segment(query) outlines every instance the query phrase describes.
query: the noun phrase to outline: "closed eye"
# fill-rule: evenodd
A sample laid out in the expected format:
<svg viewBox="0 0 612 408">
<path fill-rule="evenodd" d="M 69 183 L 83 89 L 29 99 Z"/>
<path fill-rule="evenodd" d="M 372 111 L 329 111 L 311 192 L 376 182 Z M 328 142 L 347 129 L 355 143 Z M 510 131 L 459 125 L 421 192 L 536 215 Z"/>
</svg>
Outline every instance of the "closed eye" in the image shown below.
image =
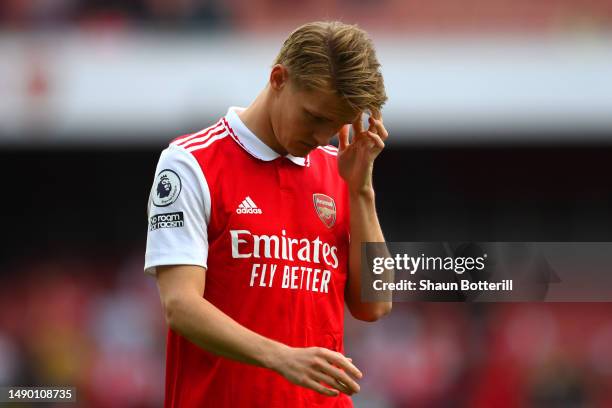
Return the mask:
<svg viewBox="0 0 612 408">
<path fill-rule="evenodd" d="M 309 118 L 312 120 L 320 122 L 331 122 L 331 120 L 327 118 L 322 117 L 314 114 L 311 112 L 307 110 L 304 110 Z"/>
</svg>

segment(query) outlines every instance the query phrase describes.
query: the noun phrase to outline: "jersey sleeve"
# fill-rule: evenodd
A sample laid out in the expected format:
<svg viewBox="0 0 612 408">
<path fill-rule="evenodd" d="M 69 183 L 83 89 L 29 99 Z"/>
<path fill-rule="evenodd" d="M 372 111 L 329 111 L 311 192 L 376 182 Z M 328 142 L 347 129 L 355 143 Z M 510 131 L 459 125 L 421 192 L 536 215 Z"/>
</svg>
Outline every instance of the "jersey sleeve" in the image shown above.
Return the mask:
<svg viewBox="0 0 612 408">
<path fill-rule="evenodd" d="M 208 245 L 207 228 L 210 218 L 210 192 L 203 172 L 193 155 L 180 147 L 171 145 L 161 153 L 156 170 L 154 181 L 150 192 L 147 210 L 148 220 L 148 228 L 144 272 L 150 275 L 156 276 L 156 267 L 162 265 L 190 265 L 207 266 Z"/>
</svg>

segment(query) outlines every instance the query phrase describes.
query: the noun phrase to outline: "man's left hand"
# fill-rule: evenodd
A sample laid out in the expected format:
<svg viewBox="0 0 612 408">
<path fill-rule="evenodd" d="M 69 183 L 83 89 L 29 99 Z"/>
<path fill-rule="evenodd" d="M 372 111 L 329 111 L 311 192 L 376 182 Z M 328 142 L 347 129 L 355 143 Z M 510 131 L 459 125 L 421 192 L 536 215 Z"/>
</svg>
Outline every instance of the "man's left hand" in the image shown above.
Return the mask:
<svg viewBox="0 0 612 408">
<path fill-rule="evenodd" d="M 352 140 L 349 140 L 349 125 L 344 125 L 338 133 L 339 137 L 338 166 L 341 177 L 347 182 L 350 193 L 363 194 L 373 193 L 372 180 L 373 163 L 375 159 L 385 146 L 385 141 L 388 137 L 388 133 L 383 124 L 382 116 L 379 110 L 373 110 L 372 114 L 369 118 L 369 126 L 367 130 L 363 130 L 362 117 L 362 113 L 360 113 L 358 118 L 352 123 L 353 131 L 353 135 Z"/>
</svg>

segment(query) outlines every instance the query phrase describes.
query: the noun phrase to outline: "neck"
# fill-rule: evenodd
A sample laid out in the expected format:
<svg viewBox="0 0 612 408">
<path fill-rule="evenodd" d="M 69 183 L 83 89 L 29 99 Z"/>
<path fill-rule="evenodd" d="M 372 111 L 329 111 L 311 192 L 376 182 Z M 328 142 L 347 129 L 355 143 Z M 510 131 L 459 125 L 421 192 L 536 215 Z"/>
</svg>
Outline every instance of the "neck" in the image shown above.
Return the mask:
<svg viewBox="0 0 612 408">
<path fill-rule="evenodd" d="M 271 121 L 270 112 L 270 102 L 267 88 L 266 87 L 246 109 L 237 114 L 246 127 L 268 146 L 279 154 L 283 156 L 288 153 L 277 140 Z"/>
</svg>

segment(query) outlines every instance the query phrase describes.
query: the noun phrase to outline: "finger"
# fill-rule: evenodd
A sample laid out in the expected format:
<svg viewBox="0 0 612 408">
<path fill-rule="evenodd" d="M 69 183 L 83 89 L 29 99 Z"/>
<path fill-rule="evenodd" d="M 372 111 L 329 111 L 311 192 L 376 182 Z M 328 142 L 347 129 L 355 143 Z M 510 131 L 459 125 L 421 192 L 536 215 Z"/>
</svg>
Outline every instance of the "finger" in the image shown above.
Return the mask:
<svg viewBox="0 0 612 408">
<path fill-rule="evenodd" d="M 368 127 L 368 131 L 374 132 L 378 131 L 376 130 L 375 119 L 371 116 L 369 117 L 368 118 L 368 122 L 369 126 Z"/>
<path fill-rule="evenodd" d="M 307 379 L 304 385 L 305 386 L 321 394 L 334 397 L 339 395 L 339 391 L 335 389 L 329 388 L 312 379 Z"/>
<path fill-rule="evenodd" d="M 381 137 L 377 134 L 368 131 L 367 134 L 368 137 L 374 142 L 374 146 L 382 150 L 385 146 L 385 144 Z"/>
<path fill-rule="evenodd" d="M 360 388 L 358 384 L 344 371 L 334 366 L 330 363 L 331 364 L 326 364 L 320 367 L 320 370 L 324 373 L 334 378 L 334 380 L 338 381 L 353 393 L 359 392 Z"/>
<path fill-rule="evenodd" d="M 341 353 L 327 349 L 322 349 L 325 358 L 335 364 L 349 373 L 353 376 L 357 378 L 361 378 L 364 376 L 359 369 L 352 363 L 352 359 L 350 360 Z"/>
<path fill-rule="evenodd" d="M 383 124 L 381 120 L 376 119 L 370 116 L 369 121 L 370 125 L 367 131 L 371 131 L 379 135 L 383 141 L 387 139 L 388 137 L 388 133 Z"/>
<path fill-rule="evenodd" d="M 336 380 L 332 377 L 323 372 L 319 371 L 315 371 L 313 374 L 314 379 L 320 382 L 322 382 L 339 391 L 349 395 L 355 393 L 350 389 L 343 383 Z"/>
<path fill-rule="evenodd" d="M 339 150 L 341 151 L 345 149 L 349 144 L 349 125 L 343 125 L 339 131 L 338 133 L 339 143 Z"/>
<path fill-rule="evenodd" d="M 340 382 L 354 392 L 358 392 L 360 388 L 358 384 L 347 374 L 347 372 L 356 371 L 355 375 L 361 378 L 357 373 L 361 374 L 342 354 L 330 351 L 331 356 L 325 363 L 319 365 L 318 369 L 326 374 L 331 376 L 336 380 Z M 340 369 L 344 367 L 346 371 Z"/>
<path fill-rule="evenodd" d="M 357 135 L 362 133 L 364 129 L 363 128 L 362 118 L 363 114 L 364 113 L 360 112 L 357 119 L 353 122 L 354 137 Z"/>
<path fill-rule="evenodd" d="M 372 108 L 371 111 L 372 117 L 375 117 L 373 118 L 382 122 L 382 114 L 380 110 L 376 108 Z"/>
<path fill-rule="evenodd" d="M 362 140 L 366 140 L 367 142 L 368 137 L 365 130 L 360 133 L 358 133 L 354 135 L 352 140 L 350 144 L 362 142 Z"/>
</svg>

